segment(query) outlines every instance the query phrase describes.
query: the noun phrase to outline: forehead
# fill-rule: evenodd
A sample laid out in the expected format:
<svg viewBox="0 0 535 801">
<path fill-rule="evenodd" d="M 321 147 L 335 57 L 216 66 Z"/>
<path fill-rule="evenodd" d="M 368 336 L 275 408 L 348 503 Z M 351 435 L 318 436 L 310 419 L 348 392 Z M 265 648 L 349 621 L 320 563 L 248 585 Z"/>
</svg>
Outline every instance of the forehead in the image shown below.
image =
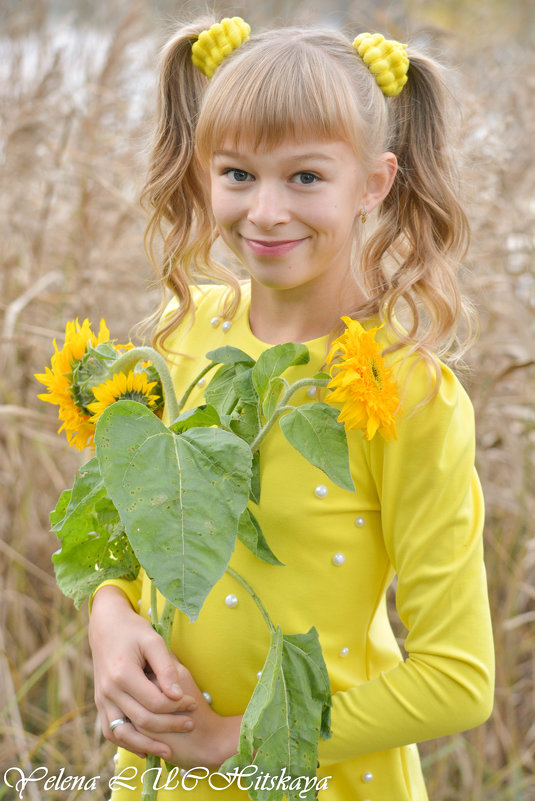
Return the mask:
<svg viewBox="0 0 535 801">
<path fill-rule="evenodd" d="M 359 122 L 353 104 L 339 102 L 339 98 L 323 103 L 323 98 L 305 99 L 306 91 L 294 98 L 289 90 L 273 93 L 273 86 L 268 96 L 250 91 L 243 87 L 231 97 L 224 98 L 222 94 L 218 95 L 210 87 L 202 107 L 196 130 L 196 144 L 201 161 L 207 162 L 215 151 L 223 149 L 258 151 L 271 151 L 297 143 L 310 143 L 314 151 L 321 149 L 323 143 L 340 140 L 351 141 L 355 144 L 363 138 L 357 133 Z"/>
<path fill-rule="evenodd" d="M 223 140 L 220 146 L 215 147 L 211 155 L 212 159 L 241 158 L 259 159 L 272 162 L 279 161 L 285 163 L 305 161 L 326 164 L 326 165 L 341 161 L 355 160 L 356 156 L 350 142 L 339 140 L 310 138 L 299 142 L 294 139 L 283 139 L 280 143 L 256 145 L 254 138 L 240 137 L 237 141 L 234 137 Z"/>
</svg>

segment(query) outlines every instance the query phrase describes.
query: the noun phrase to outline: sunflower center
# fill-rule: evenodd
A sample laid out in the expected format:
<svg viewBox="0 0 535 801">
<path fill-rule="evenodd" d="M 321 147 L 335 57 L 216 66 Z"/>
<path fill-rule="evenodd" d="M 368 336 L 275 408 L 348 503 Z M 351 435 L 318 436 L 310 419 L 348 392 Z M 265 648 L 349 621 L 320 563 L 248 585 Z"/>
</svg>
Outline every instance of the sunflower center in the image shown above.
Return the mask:
<svg viewBox="0 0 535 801">
<path fill-rule="evenodd" d="M 136 401 L 143 404 L 147 406 L 148 405 L 147 394 L 146 394 L 139 390 L 131 389 L 133 390 L 127 390 L 117 395 L 116 400 L 129 400 Z"/>
</svg>

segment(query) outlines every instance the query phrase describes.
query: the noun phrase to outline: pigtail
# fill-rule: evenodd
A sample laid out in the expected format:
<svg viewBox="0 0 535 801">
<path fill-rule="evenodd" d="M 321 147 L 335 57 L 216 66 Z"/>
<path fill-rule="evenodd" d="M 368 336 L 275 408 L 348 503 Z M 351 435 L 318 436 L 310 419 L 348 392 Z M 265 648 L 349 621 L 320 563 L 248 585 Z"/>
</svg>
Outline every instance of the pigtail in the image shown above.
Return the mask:
<svg viewBox="0 0 535 801">
<path fill-rule="evenodd" d="M 239 302 L 239 285 L 232 273 L 213 259 L 210 252 L 214 237 L 206 192 L 201 171 L 195 156 L 195 129 L 202 99 L 208 80 L 192 63 L 191 48 L 201 32 L 213 25 L 214 19 L 204 18 L 180 30 L 164 47 L 161 58 L 158 115 L 158 123 L 152 148 L 148 177 L 141 196 L 142 204 L 150 210 L 150 216 L 145 235 L 145 246 L 149 257 L 159 276 L 163 290 L 170 288 L 179 301 L 177 312 L 158 328 L 153 339 L 154 345 L 165 349 L 165 338 L 192 310 L 191 286 L 201 275 L 213 281 L 221 280 L 234 290 L 234 301 L 230 304 L 229 317 Z M 155 256 L 155 240 L 160 237 L 164 240 L 161 260 Z"/>
<path fill-rule="evenodd" d="M 459 358 L 471 329 L 471 310 L 461 296 L 457 279 L 458 268 L 467 251 L 469 232 L 468 222 L 458 198 L 458 187 L 453 150 L 448 135 L 450 125 L 448 93 L 437 67 L 430 59 L 409 53 L 410 65 L 407 84 L 398 96 L 389 100 L 390 138 L 386 148 L 397 155 L 399 167 L 392 189 L 381 206 L 378 227 L 365 246 L 364 262 L 369 279 L 368 289 L 397 335 L 400 345 L 407 344 L 423 353 L 432 362 L 434 354 L 449 354 L 450 359 Z M 404 305 L 408 312 L 402 328 L 394 318 L 394 309 Z M 468 323 L 466 337 L 462 341 L 457 333 L 462 318 Z M 386 271 L 389 261 L 391 266 L 388 276 Z"/>
</svg>

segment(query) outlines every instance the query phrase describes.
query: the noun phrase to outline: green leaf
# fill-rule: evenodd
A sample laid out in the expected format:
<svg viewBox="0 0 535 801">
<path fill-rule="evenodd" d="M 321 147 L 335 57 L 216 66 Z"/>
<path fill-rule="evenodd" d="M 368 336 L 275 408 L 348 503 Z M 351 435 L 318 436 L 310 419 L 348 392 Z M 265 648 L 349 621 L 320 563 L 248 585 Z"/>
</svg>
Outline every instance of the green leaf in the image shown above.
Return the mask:
<svg viewBox="0 0 535 801">
<path fill-rule="evenodd" d="M 283 390 L 288 387 L 288 382 L 283 378 L 279 376 L 275 376 L 270 379 L 264 398 L 262 408 L 262 412 L 266 420 L 270 418 L 274 412 L 277 406 Z"/>
<path fill-rule="evenodd" d="M 330 726 L 331 699 L 330 682 L 316 628 L 312 627 L 306 634 L 284 635 L 283 656 L 283 668 L 287 674 L 291 697 L 301 694 L 308 696 L 305 702 L 316 706 L 320 711 L 320 728 L 319 732 L 321 739 L 329 739 L 331 735 Z M 318 762 L 313 762 L 314 767 Z"/>
<path fill-rule="evenodd" d="M 51 511 L 49 516 L 51 528 L 52 531 L 55 531 L 55 526 L 62 522 L 65 517 L 67 508 L 72 496 L 72 490 L 64 490 L 61 494 L 56 505 L 55 509 Z"/>
<path fill-rule="evenodd" d="M 237 394 L 241 402 L 244 402 L 258 404 L 259 397 L 254 385 L 253 378 L 253 369 L 250 368 L 236 375 L 233 382 Z"/>
<path fill-rule="evenodd" d="M 254 359 L 240 349 L 230 346 L 223 346 L 207 353 L 206 357 L 212 361 L 218 363 L 230 365 L 240 363 L 246 364 L 247 366 L 251 366 L 255 363 Z"/>
<path fill-rule="evenodd" d="M 316 630 L 312 628 L 307 634 L 285 635 L 278 626 L 272 633 L 269 651 L 258 683 L 242 718 L 238 753 L 223 764 L 219 771 L 227 773 L 254 763 L 265 773 L 280 777 L 284 770 L 292 777 L 314 777 L 316 773 L 319 737 L 330 737 L 329 727 L 331 696 L 328 676 Z M 291 801 L 314 798 L 314 785 L 311 781 L 308 792 L 304 792 L 303 787 L 271 790 L 249 788 L 249 796 L 256 801 L 282 801 L 283 797 Z"/>
<path fill-rule="evenodd" d="M 235 378 L 241 373 L 249 369 L 246 364 L 240 363 L 222 365 L 217 371 L 206 388 L 205 395 L 206 401 L 216 409 L 222 419 L 233 411 L 239 399 L 239 394 L 235 385 Z"/>
<path fill-rule="evenodd" d="M 261 422 L 258 411 L 258 405 L 255 403 L 242 403 L 240 399 L 229 421 L 229 426 L 234 433 L 250 444 L 257 436 L 261 426 Z"/>
<path fill-rule="evenodd" d="M 272 377 L 281 375 L 288 367 L 295 365 L 308 363 L 310 358 L 309 351 L 305 344 L 289 342 L 284 344 L 276 345 L 264 351 L 260 356 L 253 369 L 253 378 L 254 384 L 259 396 L 262 398 L 267 388 Z"/>
<path fill-rule="evenodd" d="M 224 572 L 234 547 L 240 518 L 248 502 L 252 456 L 249 446 L 231 432 L 217 428 L 192 428 L 177 436 L 145 407 L 133 401 L 118 401 L 103 412 L 97 424 L 95 438 L 98 460 L 108 492 L 118 509 L 137 558 L 162 594 L 192 620 L 196 619 L 207 595 Z"/>
<path fill-rule="evenodd" d="M 76 477 L 72 490 L 62 494 L 60 501 L 68 493 L 68 502 L 63 511 L 63 516 L 60 516 L 60 502 L 50 516 L 50 520 L 52 525 L 52 530 L 56 532 L 60 530 L 64 520 L 72 515 L 76 511 L 79 506 L 87 505 L 95 496 L 102 497 L 102 493 L 104 486 L 96 457 L 94 457 L 81 468 L 80 468 Z"/>
<path fill-rule="evenodd" d="M 283 635 L 279 625 L 271 634 L 269 650 L 259 679 L 243 716 L 240 730 L 239 749 L 237 754 L 226 760 L 220 768 L 220 772 L 227 773 L 231 771 L 236 767 L 241 767 L 252 763 L 254 750 L 260 742 L 260 738 L 255 737 L 256 731 L 261 730 L 262 716 L 274 698 L 278 679 L 281 671 Z"/>
<path fill-rule="evenodd" d="M 139 564 L 128 542 L 116 508 L 107 496 L 96 457 L 79 470 L 72 490 L 62 492 L 55 510 L 50 515 L 52 529 L 61 541 L 61 547 L 52 557 L 58 586 L 63 593 L 72 599 L 77 607 L 105 580 L 121 577 L 134 580 L 139 570 Z"/>
<path fill-rule="evenodd" d="M 255 388 L 253 384 L 252 373 L 252 369 L 249 368 L 235 376 L 233 384 L 237 397 L 235 407 L 230 417 L 228 424 L 232 431 L 250 444 L 256 437 L 261 427 L 261 421 L 258 408 L 259 402 L 258 396 Z"/>
<path fill-rule="evenodd" d="M 339 410 L 319 401 L 297 407 L 280 418 L 280 425 L 286 439 L 311 463 L 323 471 L 335 483 L 344 489 L 351 491 L 355 490 L 349 467 L 349 456 L 345 426 L 337 421 Z"/>
<path fill-rule="evenodd" d="M 265 538 L 258 522 L 249 508 L 246 508 L 241 516 L 238 531 L 238 539 L 256 556 L 264 561 L 274 565 L 283 565 L 284 563 L 280 562 L 271 550 Z"/>
<path fill-rule="evenodd" d="M 250 489 L 250 499 L 257 504 L 260 504 L 261 488 L 260 459 L 260 455 L 257 450 L 253 455 L 251 484 Z"/>
<path fill-rule="evenodd" d="M 214 407 L 209 404 L 205 404 L 191 410 L 184 412 L 169 426 L 170 430 L 177 434 L 190 428 L 197 427 L 221 426 L 221 421 L 219 415 Z"/>
</svg>

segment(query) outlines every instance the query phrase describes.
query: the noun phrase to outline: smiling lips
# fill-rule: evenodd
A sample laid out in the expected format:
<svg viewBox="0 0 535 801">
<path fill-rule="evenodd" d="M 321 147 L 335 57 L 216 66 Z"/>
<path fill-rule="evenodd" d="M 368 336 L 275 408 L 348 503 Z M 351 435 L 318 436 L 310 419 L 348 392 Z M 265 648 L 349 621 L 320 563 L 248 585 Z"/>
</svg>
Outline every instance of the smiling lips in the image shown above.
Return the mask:
<svg viewBox="0 0 535 801">
<path fill-rule="evenodd" d="M 255 240 L 244 237 L 245 241 L 254 254 L 258 256 L 280 256 L 288 253 L 302 243 L 306 238 L 291 240 L 279 241 L 281 240 Z"/>
</svg>

